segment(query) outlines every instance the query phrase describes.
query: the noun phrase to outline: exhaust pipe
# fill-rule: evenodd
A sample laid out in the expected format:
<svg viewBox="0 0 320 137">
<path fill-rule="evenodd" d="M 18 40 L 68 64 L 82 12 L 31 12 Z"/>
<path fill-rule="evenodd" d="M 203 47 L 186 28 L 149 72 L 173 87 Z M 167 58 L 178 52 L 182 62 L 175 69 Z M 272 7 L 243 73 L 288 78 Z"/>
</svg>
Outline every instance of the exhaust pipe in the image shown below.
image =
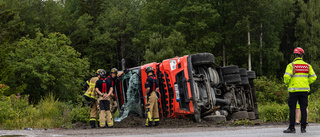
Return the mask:
<svg viewBox="0 0 320 137">
<path fill-rule="evenodd" d="M 230 101 L 225 99 L 217 98 L 216 99 L 216 103 L 224 104 L 229 105 L 230 103 Z"/>
<path fill-rule="evenodd" d="M 121 61 L 121 64 L 122 70 L 125 70 L 125 61 L 124 57 Z"/>
</svg>

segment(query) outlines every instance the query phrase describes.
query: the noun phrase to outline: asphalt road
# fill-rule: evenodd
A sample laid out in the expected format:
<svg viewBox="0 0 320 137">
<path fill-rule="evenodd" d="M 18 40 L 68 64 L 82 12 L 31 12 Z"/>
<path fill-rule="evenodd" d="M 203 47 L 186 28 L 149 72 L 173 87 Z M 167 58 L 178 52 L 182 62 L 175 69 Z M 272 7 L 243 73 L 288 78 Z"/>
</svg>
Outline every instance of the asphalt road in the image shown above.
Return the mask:
<svg viewBox="0 0 320 137">
<path fill-rule="evenodd" d="M 49 136 L 54 137 L 67 136 L 88 137 L 109 136 L 132 137 L 139 137 L 143 136 L 154 137 L 216 137 L 214 136 L 221 137 L 287 137 L 291 136 L 298 137 L 320 137 L 320 124 L 311 123 L 307 128 L 307 133 L 301 134 L 300 131 L 300 127 L 296 127 L 298 133 L 292 134 L 284 134 L 282 131 L 288 127 L 281 125 L 255 126 L 226 127 L 206 127 L 184 128 L 130 128 L 116 128 L 108 129 L 110 128 L 100 129 L 92 129 L 70 130 L 57 130 L 53 129 L 47 130 L 0 130 L 0 136 L 9 137 L 17 137 L 17 135 L 25 136 L 30 137 L 37 136 L 35 137 Z"/>
</svg>

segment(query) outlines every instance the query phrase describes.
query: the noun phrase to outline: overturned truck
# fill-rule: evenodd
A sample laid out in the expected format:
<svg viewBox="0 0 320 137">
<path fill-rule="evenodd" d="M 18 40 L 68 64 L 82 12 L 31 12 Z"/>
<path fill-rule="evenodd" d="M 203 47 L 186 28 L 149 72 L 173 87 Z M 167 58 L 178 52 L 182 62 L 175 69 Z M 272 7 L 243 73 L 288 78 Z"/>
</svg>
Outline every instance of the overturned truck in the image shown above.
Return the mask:
<svg viewBox="0 0 320 137">
<path fill-rule="evenodd" d="M 145 110 L 145 83 L 148 75 L 145 72 L 146 67 L 150 66 L 154 68 L 156 77 L 158 78 L 159 84 L 160 96 L 158 101 L 159 107 L 159 113 L 160 117 L 168 117 L 172 118 L 187 117 L 191 117 L 198 122 L 207 117 L 224 117 L 227 119 L 255 119 L 259 117 L 257 106 L 253 81 L 256 77 L 255 71 L 248 71 L 243 68 L 238 68 L 238 66 L 231 66 L 221 67 L 215 64 L 215 60 L 213 54 L 209 53 L 197 53 L 199 54 L 187 55 L 181 57 L 177 57 L 165 60 L 160 63 L 153 62 L 145 65 L 129 69 L 121 78 L 121 82 L 118 83 L 116 92 L 121 112 L 116 121 L 119 121 L 124 118 L 130 113 L 135 113 L 144 116 Z"/>
</svg>

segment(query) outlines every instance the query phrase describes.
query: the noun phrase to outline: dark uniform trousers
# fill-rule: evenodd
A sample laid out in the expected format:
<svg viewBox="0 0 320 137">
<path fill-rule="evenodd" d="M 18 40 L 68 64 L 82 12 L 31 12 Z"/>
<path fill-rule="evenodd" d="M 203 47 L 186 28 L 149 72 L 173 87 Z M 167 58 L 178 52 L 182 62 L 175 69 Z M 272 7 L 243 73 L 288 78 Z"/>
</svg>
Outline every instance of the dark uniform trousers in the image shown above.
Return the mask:
<svg viewBox="0 0 320 137">
<path fill-rule="evenodd" d="M 289 120 L 290 118 L 290 123 L 289 128 L 293 129 L 294 128 L 295 128 L 295 115 L 297 101 L 298 101 L 300 105 L 301 115 L 301 128 L 306 128 L 306 126 L 307 114 L 306 109 L 308 105 L 308 93 L 307 91 L 305 92 L 289 92 L 288 105 L 289 105 L 290 113 Z"/>
</svg>

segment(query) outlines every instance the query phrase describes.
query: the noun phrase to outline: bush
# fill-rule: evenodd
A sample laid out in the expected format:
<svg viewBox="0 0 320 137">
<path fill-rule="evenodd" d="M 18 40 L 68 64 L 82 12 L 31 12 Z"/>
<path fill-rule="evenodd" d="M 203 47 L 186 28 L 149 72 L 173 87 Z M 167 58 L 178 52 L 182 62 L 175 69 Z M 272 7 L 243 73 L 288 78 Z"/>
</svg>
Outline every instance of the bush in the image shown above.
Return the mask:
<svg viewBox="0 0 320 137">
<path fill-rule="evenodd" d="M 89 107 L 82 107 L 79 105 L 74 108 L 72 110 L 69 115 L 69 119 L 70 119 L 72 123 L 77 122 L 83 122 L 88 123 L 90 119 L 90 112 Z"/>
<path fill-rule="evenodd" d="M 38 32 L 35 38 L 23 37 L 18 41 L 13 44 L 12 48 L 4 60 L 9 63 L 6 68 L 11 70 L 4 70 L 8 73 L 0 77 L 1 81 L 9 85 L 10 89 L 5 95 L 17 94 L 17 92 L 30 95 L 30 100 L 37 103 L 44 96 L 48 95 L 48 93 L 55 93 L 56 97 L 64 101 L 74 100 L 76 95 L 81 91 L 83 80 L 89 67 L 89 61 L 85 58 L 81 58 L 81 55 L 75 49 L 70 46 L 70 39 L 63 34 L 57 33 L 51 33 L 46 36 L 39 32 Z"/>
<path fill-rule="evenodd" d="M 311 94 L 308 105 L 309 112 L 308 119 L 309 122 L 320 122 L 320 108 L 319 110 L 320 102 L 319 98 L 320 96 L 320 92 L 315 92 L 317 93 Z"/>
<path fill-rule="evenodd" d="M 260 119 L 261 119 L 265 122 L 278 122 L 285 121 L 289 120 L 289 108 L 287 104 L 278 104 L 280 103 L 270 102 L 272 103 L 267 103 L 264 105 L 258 104 L 259 106 L 259 115 Z"/>
<path fill-rule="evenodd" d="M 283 104 L 287 103 L 288 93 L 287 87 L 283 83 L 283 82 L 279 80 L 274 77 L 269 78 L 262 76 L 264 77 L 260 77 L 254 80 L 254 85 L 255 83 L 257 101 L 262 105 L 268 102 L 274 102 L 278 103 Z"/>
<path fill-rule="evenodd" d="M 19 93 L 18 95 L 13 95 L 9 97 L 5 97 L 1 98 L 0 103 L 0 127 L 4 129 L 22 129 L 26 127 L 35 128 L 59 128 L 64 125 L 71 128 L 72 123 L 79 121 L 84 122 L 89 122 L 89 107 L 82 107 L 78 104 L 74 109 L 70 102 L 65 103 L 55 99 L 55 97 L 51 94 L 41 99 L 37 106 L 33 106 L 28 103 L 28 96 L 21 97 Z"/>
</svg>

